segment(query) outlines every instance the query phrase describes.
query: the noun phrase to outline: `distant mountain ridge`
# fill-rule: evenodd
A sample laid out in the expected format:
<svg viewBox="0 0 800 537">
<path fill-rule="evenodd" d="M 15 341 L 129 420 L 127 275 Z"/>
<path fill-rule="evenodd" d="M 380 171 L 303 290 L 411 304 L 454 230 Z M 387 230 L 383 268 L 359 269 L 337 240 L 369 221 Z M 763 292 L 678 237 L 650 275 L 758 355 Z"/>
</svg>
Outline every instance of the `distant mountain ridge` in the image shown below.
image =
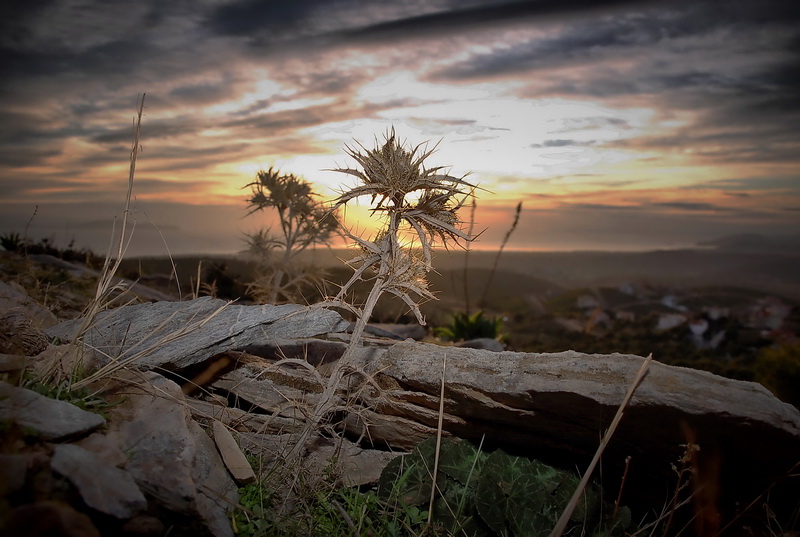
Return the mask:
<svg viewBox="0 0 800 537">
<path fill-rule="evenodd" d="M 791 255 L 800 255 L 800 235 L 768 236 L 752 233 L 744 233 L 701 242 L 697 243 L 698 246 L 704 248 L 712 248 L 717 250 L 732 251 L 746 253 L 781 253 Z"/>
</svg>

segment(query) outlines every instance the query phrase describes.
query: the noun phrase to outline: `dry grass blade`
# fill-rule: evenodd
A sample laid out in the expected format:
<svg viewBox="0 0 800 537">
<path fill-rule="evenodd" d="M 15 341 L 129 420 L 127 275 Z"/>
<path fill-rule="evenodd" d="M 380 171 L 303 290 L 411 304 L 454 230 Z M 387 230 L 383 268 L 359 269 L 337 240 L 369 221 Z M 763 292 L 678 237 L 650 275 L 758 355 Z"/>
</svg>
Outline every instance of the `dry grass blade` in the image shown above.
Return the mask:
<svg viewBox="0 0 800 537">
<path fill-rule="evenodd" d="M 637 388 L 646 374 L 652 358 L 652 353 L 644 361 L 637 374 L 631 383 L 628 392 L 619 407 L 614 417 L 610 426 L 601 440 L 600 444 L 581 481 L 567 506 L 550 534 L 550 537 L 560 537 L 563 533 L 569 520 L 577 505 L 605 448 L 608 444 L 616 429 L 621 419 L 625 409 L 630 402 Z"/>
<path fill-rule="evenodd" d="M 447 357 L 445 352 L 443 358 L 439 410 L 437 428 L 437 437 L 433 471 L 432 476 L 432 483 L 429 504 L 427 525 L 430 526 L 432 522 L 433 506 L 435 498 L 436 486 L 436 477 L 438 470 L 441 447 L 441 442 L 443 423 L 445 392 L 445 381 Z"/>
<path fill-rule="evenodd" d="M 484 292 L 479 303 L 485 303 L 492 282 L 496 273 L 500 258 L 512 234 L 518 226 L 522 208 L 522 202 L 519 202 L 516 208 L 513 222 L 510 228 L 505 235 L 504 238 L 496 255 L 494 261 L 488 280 L 484 289 Z"/>
<path fill-rule="evenodd" d="M 117 290 L 124 291 L 124 286 L 119 282 L 115 282 L 115 277 L 123 258 L 129 239 L 128 224 L 137 157 L 140 149 L 140 142 L 141 124 L 146 94 L 142 94 L 137 114 L 134 120 L 134 135 L 131 151 L 128 184 L 122 221 L 119 235 L 116 241 L 116 256 L 112 257 L 115 240 L 115 228 L 112 232 L 111 241 L 97 285 L 94 299 L 89 303 L 84 314 L 82 323 L 69 344 L 70 352 L 75 358 L 72 362 L 75 367 L 80 367 L 80 349 L 78 342 L 90 327 L 99 313 L 108 306 L 109 299 L 112 293 Z M 43 375 L 45 380 L 52 380 L 57 373 L 58 364 L 54 363 Z M 74 390 L 79 388 L 78 383 L 72 383 L 68 389 Z"/>
</svg>

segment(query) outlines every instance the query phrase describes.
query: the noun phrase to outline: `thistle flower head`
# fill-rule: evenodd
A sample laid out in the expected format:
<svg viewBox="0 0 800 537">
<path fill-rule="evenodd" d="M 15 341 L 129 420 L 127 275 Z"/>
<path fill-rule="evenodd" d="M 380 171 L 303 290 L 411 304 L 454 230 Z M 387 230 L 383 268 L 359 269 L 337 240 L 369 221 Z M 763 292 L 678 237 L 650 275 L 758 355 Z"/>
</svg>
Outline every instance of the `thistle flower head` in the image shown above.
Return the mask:
<svg viewBox="0 0 800 537">
<path fill-rule="evenodd" d="M 413 192 L 438 190 L 452 195 L 463 194 L 462 187 L 473 188 L 462 178 L 457 178 L 442 172 L 443 167 L 426 168 L 423 161 L 435 151 L 435 146 L 431 149 L 420 150 L 422 143 L 410 150 L 402 146 L 393 128 L 387 134 L 383 145 L 370 150 L 358 143 L 358 148 L 346 147 L 348 154 L 361 166 L 361 170 L 349 168 L 339 168 L 332 170 L 359 178 L 361 184 L 343 193 L 336 201 L 336 207 L 344 204 L 353 198 L 371 194 L 373 202 L 378 199 L 375 210 L 401 210 L 407 205 L 406 196 Z"/>
<path fill-rule="evenodd" d="M 377 274 L 371 295 L 375 300 L 366 303 L 363 315 L 368 318 L 379 295 L 384 292 L 392 294 L 404 301 L 424 325 L 424 320 L 418 306 L 418 302 L 436 298 L 428 289 L 427 274 L 432 269 L 431 250 L 434 239 L 470 241 L 471 237 L 459 229 L 460 222 L 457 212 L 476 188 L 465 180 L 445 173 L 442 167 L 425 168 L 424 161 L 436 148 L 421 150 L 421 144 L 408 150 L 398 141 L 393 127 L 386 135 L 384 144 L 370 150 L 358 143 L 356 148 L 346 147 L 348 154 L 360 165 L 360 169 L 340 168 L 332 170 L 358 178 L 360 184 L 342 193 L 335 201 L 334 210 L 360 196 L 368 195 L 372 197 L 374 211 L 381 211 L 387 216 L 386 227 L 371 242 L 344 231 L 361 249 L 361 254 L 347 263 L 354 269 L 354 274 L 337 295 L 337 301 L 341 302 L 353 284 L 361 279 L 367 269 L 374 269 Z M 421 253 L 401 243 L 399 237 L 407 231 L 419 237 Z"/>
</svg>

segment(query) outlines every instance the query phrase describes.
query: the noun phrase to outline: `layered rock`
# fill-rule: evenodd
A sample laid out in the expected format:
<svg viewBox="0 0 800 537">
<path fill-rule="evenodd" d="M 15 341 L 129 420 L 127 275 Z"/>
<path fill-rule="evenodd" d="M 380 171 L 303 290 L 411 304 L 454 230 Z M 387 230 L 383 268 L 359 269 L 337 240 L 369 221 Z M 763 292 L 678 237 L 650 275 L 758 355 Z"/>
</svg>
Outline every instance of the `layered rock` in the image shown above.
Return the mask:
<svg viewBox="0 0 800 537">
<path fill-rule="evenodd" d="M 106 386 L 106 396 L 121 403 L 108 411 L 109 424 L 103 432 L 50 433 L 53 442 L 72 441 L 107 464 L 129 474 L 148 500 L 172 511 L 199 516 L 212 535 L 228 535 L 230 528 L 224 510 L 236 501 L 235 486 L 209 436 L 197 424 L 226 428 L 240 445 L 278 463 L 325 386 L 329 370 L 345 351 L 348 324 L 336 312 L 299 306 L 238 306 L 207 298 L 190 301 L 128 306 L 100 314 L 84 338 L 100 359 L 135 357 L 113 386 Z M 496 447 L 570 468 L 585 468 L 644 359 L 624 354 L 590 355 L 571 351 L 547 354 L 503 352 L 441 346 L 379 337 L 374 331 L 349 365 L 350 377 L 337 393 L 342 409 L 335 423 L 350 436 L 339 443 L 320 437 L 308 444 L 306 467 L 320 472 L 337 453 L 341 468 L 352 469 L 340 482 L 355 485 L 372 482 L 394 452 L 407 450 L 436 432 L 440 418 L 444 434 L 469 439 L 489 450 Z M 631 457 L 626 487 L 627 500 L 662 506 L 675 484 L 671 465 L 678 464 L 687 443 L 701 446 L 699 458 L 692 463 L 721 506 L 745 505 L 796 465 L 800 451 L 800 413 L 757 384 L 726 379 L 709 373 L 652 362 L 603 458 L 603 471 L 616 488 L 626 457 Z M 54 469 L 79 484 L 62 460 L 80 460 L 84 453 L 73 448 L 59 449 Z M 51 338 L 70 340 L 79 324 L 68 321 L 45 331 Z M 108 513 L 132 513 L 139 507 L 133 495 L 103 508 Z M 445 384 L 443 414 L 439 414 L 441 382 Z M 217 436 L 232 449 L 231 439 L 221 432 Z M 251 478 L 242 466 L 242 482 Z M 6 477 L 19 481 L 20 477 L 12 472 Z M 154 370 L 171 375 L 169 381 Z"/>
<path fill-rule="evenodd" d="M 103 356 L 121 360 L 135 356 L 135 366 L 141 368 L 165 367 L 169 369 L 182 369 L 204 361 L 222 352 L 244 348 L 276 338 L 293 338 L 310 337 L 329 332 L 344 330 L 349 324 L 333 311 L 293 305 L 273 306 L 269 305 L 257 306 L 234 305 L 211 297 L 203 297 L 185 302 L 162 302 L 133 305 L 103 312 L 93 321 L 91 329 L 84 334 L 84 342 L 97 353 Z M 81 320 L 64 322 L 45 331 L 51 337 L 69 341 L 74 337 L 81 324 Z"/>
</svg>

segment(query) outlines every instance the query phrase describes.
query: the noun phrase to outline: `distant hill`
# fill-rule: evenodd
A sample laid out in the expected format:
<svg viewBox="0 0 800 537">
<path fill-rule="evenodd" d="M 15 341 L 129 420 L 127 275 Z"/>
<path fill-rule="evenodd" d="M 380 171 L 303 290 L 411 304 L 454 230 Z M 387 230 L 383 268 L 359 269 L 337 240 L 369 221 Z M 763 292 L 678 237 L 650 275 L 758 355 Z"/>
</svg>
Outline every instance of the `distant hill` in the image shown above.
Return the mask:
<svg viewBox="0 0 800 537">
<path fill-rule="evenodd" d="M 698 246 L 705 248 L 711 248 L 723 251 L 733 251 L 743 253 L 777 253 L 789 255 L 800 255 L 800 235 L 774 236 L 767 236 L 749 233 L 728 236 L 708 241 L 698 243 Z"/>
</svg>

